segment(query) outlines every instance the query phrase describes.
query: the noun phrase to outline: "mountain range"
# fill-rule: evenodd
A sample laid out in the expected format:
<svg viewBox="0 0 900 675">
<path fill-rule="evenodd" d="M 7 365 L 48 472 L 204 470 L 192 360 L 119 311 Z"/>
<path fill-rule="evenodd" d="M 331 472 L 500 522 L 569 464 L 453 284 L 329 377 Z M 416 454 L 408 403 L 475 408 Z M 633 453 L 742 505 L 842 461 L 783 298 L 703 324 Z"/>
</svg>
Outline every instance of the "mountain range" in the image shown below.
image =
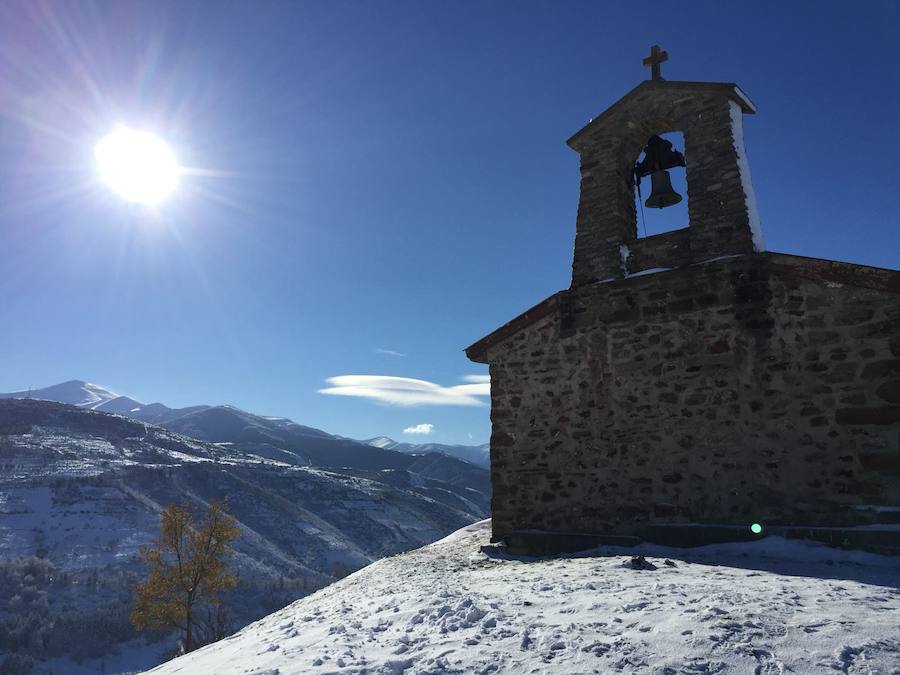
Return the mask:
<svg viewBox="0 0 900 675">
<path fill-rule="evenodd" d="M 303 444 L 306 450 L 317 455 L 315 462 L 341 462 L 350 447 L 350 452 L 359 451 L 358 444 L 410 455 L 423 455 L 439 453 L 489 469 L 490 460 L 489 444 L 468 446 L 431 443 L 418 444 L 399 442 L 385 436 L 357 441 L 328 433 L 319 429 L 302 425 L 283 417 L 269 417 L 252 414 L 230 405 L 198 405 L 182 408 L 171 408 L 162 403 L 145 404 L 127 396 L 122 396 L 102 386 L 81 380 L 72 380 L 44 388 L 0 394 L 0 399 L 13 398 L 25 398 L 53 401 L 120 415 L 165 427 L 199 439 L 214 442 L 252 442 L 273 443 L 277 446 Z M 319 449 L 327 448 L 327 452 L 316 452 L 313 439 L 353 442 L 357 445 L 344 446 L 344 452 L 334 455 L 335 445 L 328 443 L 318 445 Z M 391 462 L 390 455 L 376 453 L 372 458 L 371 466 L 380 466 L 386 461 Z"/>
<path fill-rule="evenodd" d="M 488 514 L 491 484 L 486 469 L 439 452 L 406 453 L 346 439 L 283 418 L 263 417 L 229 406 L 198 406 L 176 409 L 157 403 L 146 405 L 87 382 L 73 381 L 38 390 L 0 395 L 0 491 L 0 651 L 62 673 L 76 670 L 71 657 L 110 659 L 115 648 L 147 655 L 142 667 L 157 664 L 162 657 L 137 639 L 128 622 L 129 588 L 144 570 L 136 553 L 156 535 L 163 506 L 177 501 L 200 513 L 211 500 L 225 498 L 241 528 L 234 564 L 243 579 L 229 602 L 236 628 L 375 560 L 424 545 Z"/>
<path fill-rule="evenodd" d="M 0 393 L 0 399 L 15 398 L 46 400 L 69 404 L 102 412 L 124 415 L 130 418 L 159 425 L 166 424 L 187 416 L 214 408 L 225 408 L 233 410 L 248 418 L 271 421 L 274 425 L 289 425 L 295 430 L 311 436 L 333 437 L 326 432 L 294 423 L 284 418 L 259 416 L 244 412 L 232 406 L 197 405 L 183 408 L 172 408 L 160 402 L 145 404 L 127 396 L 120 395 L 103 386 L 80 380 L 70 380 L 62 383 L 43 388 L 7 393 Z"/>
</svg>

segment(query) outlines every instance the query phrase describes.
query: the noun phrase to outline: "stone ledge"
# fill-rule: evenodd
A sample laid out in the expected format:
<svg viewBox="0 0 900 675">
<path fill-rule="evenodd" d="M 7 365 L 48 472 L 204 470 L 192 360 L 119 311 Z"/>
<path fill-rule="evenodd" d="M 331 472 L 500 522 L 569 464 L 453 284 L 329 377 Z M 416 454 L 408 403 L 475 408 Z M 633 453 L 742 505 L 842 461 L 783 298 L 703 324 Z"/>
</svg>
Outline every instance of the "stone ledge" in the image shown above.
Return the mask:
<svg viewBox="0 0 900 675">
<path fill-rule="evenodd" d="M 577 533 L 515 532 L 505 535 L 501 538 L 505 545 L 502 549 L 513 555 L 529 555 L 544 556 L 578 552 L 603 545 L 628 547 L 640 544 L 642 540 L 638 537 L 628 536 L 581 534 Z"/>
<path fill-rule="evenodd" d="M 864 550 L 870 552 L 891 555 L 900 555 L 900 528 L 889 525 L 860 528 L 840 528 L 789 526 L 777 526 L 766 528 L 761 534 L 754 534 L 746 526 L 718 525 L 649 525 L 640 530 L 641 536 L 625 536 L 594 534 L 527 531 L 515 531 L 498 537 L 506 544 L 502 547 L 494 547 L 513 555 L 548 556 L 583 551 L 602 546 L 616 546 L 629 547 L 644 543 L 681 548 L 689 548 L 713 544 L 755 541 L 770 536 L 779 536 L 789 539 L 815 541 L 835 548 Z"/>
</svg>

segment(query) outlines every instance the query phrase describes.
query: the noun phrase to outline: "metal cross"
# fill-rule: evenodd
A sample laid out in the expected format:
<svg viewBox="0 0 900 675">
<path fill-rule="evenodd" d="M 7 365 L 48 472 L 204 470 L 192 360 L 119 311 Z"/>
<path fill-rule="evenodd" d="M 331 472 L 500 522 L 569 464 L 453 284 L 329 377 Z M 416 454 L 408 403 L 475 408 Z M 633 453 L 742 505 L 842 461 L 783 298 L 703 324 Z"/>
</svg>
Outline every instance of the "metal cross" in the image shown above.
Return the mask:
<svg viewBox="0 0 900 675">
<path fill-rule="evenodd" d="M 651 48 L 651 54 L 643 59 L 643 66 L 651 66 L 652 80 L 659 80 L 663 79 L 661 75 L 661 63 L 668 60 L 668 55 L 666 51 L 660 51 L 659 45 L 653 45 Z"/>
</svg>

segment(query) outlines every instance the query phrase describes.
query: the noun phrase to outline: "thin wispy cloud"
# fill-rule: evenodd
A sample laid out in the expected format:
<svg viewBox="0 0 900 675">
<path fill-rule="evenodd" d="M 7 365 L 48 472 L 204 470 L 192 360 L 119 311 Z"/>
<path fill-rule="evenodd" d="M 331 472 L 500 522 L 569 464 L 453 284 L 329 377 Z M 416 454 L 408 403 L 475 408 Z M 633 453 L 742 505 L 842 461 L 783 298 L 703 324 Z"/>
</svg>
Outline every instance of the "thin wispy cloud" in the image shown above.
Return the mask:
<svg viewBox="0 0 900 675">
<path fill-rule="evenodd" d="M 398 357 L 406 357 L 407 354 L 388 349 L 377 348 L 373 351 L 380 354 Z"/>
<path fill-rule="evenodd" d="M 462 379 L 467 382 L 474 383 L 490 383 L 490 375 L 465 375 Z"/>
<path fill-rule="evenodd" d="M 432 382 L 412 378 L 378 375 L 343 375 L 329 378 L 325 381 L 331 386 L 318 390 L 321 394 L 365 398 L 384 404 L 400 406 L 460 406 L 483 407 L 487 404 L 478 397 L 490 396 L 490 382 L 472 382 L 469 378 L 476 377 L 481 378 L 485 376 L 468 376 L 462 379 L 471 383 L 446 387 Z"/>
<path fill-rule="evenodd" d="M 408 427 L 403 430 L 403 434 L 411 434 L 428 435 L 432 433 L 434 429 L 434 425 L 429 423 L 424 423 Z"/>
</svg>

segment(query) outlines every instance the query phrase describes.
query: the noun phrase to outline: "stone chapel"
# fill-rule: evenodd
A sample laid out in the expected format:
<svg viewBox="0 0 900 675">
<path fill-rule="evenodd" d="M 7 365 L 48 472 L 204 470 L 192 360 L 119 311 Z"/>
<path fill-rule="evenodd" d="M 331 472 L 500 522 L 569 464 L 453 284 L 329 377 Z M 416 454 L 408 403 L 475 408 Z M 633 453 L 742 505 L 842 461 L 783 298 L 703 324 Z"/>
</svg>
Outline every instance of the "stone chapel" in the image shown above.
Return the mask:
<svg viewBox="0 0 900 675">
<path fill-rule="evenodd" d="M 645 80 L 566 141 L 579 154 L 581 177 L 571 284 L 465 349 L 470 360 L 490 365 L 493 539 L 524 542 L 555 537 L 596 542 L 645 539 L 667 543 L 743 539 L 774 531 L 841 532 L 845 544 L 852 527 L 900 517 L 900 271 L 765 251 L 743 139 L 742 119 L 757 109 L 736 84 L 663 80 L 658 73 L 662 53 L 653 47 L 653 79 Z M 689 227 L 641 238 L 636 227 L 635 168 L 643 148 L 659 134 L 683 132 Z"/>
</svg>

